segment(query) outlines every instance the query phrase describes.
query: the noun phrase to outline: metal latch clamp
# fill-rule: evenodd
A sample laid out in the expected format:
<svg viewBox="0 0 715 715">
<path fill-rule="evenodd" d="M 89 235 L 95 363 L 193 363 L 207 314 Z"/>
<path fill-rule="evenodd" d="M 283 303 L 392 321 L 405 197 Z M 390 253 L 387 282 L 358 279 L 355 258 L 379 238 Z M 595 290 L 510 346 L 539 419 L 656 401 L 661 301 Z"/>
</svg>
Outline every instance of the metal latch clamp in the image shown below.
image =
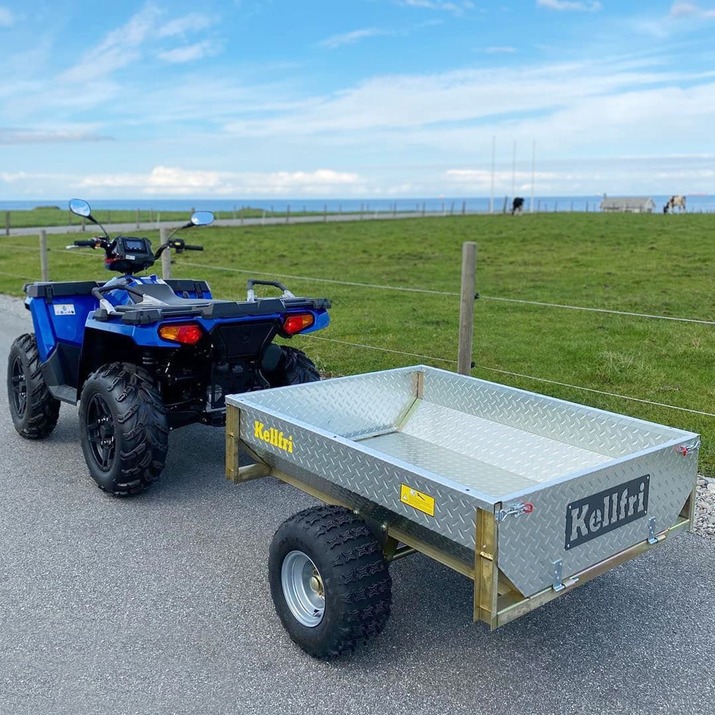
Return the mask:
<svg viewBox="0 0 715 715">
<path fill-rule="evenodd" d="M 555 592 L 559 592 L 577 583 L 579 579 L 577 577 L 573 577 L 564 581 L 562 577 L 563 561 L 560 559 L 552 562 L 553 566 L 553 582 L 552 587 Z"/>
<path fill-rule="evenodd" d="M 507 517 L 513 515 L 529 514 L 533 512 L 535 506 L 530 502 L 519 502 L 521 503 L 514 504 L 505 509 L 501 509 L 495 513 L 495 519 L 497 523 L 501 523 Z"/>
</svg>

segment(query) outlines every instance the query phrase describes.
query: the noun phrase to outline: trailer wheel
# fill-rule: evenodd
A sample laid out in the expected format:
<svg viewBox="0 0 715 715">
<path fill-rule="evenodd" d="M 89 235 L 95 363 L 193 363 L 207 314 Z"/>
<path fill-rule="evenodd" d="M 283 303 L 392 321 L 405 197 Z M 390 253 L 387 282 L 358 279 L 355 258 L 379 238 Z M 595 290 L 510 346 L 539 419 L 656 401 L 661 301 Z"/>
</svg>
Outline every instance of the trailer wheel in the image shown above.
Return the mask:
<svg viewBox="0 0 715 715">
<path fill-rule="evenodd" d="M 41 372 L 39 355 L 34 334 L 24 334 L 16 339 L 11 346 L 8 362 L 7 381 L 8 399 L 12 421 L 17 433 L 28 439 L 41 439 L 47 437 L 54 429 L 58 421 L 60 402 L 51 395 Z"/>
<path fill-rule="evenodd" d="M 351 652 L 358 646 L 382 631 L 389 617 L 391 604 L 391 579 L 381 546 L 364 521 L 345 508 L 334 506 L 320 506 L 305 510 L 293 516 L 279 527 L 270 546 L 269 577 L 272 598 L 277 612 L 291 639 L 312 657 L 327 659 Z"/>
<path fill-rule="evenodd" d="M 281 346 L 283 354 L 275 371 L 268 375 L 269 381 L 272 387 L 291 385 L 306 383 L 320 380 L 320 375 L 315 365 L 309 357 L 302 351 L 293 347 Z"/>
<path fill-rule="evenodd" d="M 139 494 L 158 478 L 164 467 L 168 445 L 168 427 L 162 400 L 147 372 L 132 365 L 114 363 L 102 367 L 90 375 L 83 386 L 80 403 L 81 445 L 91 475 L 101 489 L 117 496 L 126 496 Z"/>
</svg>

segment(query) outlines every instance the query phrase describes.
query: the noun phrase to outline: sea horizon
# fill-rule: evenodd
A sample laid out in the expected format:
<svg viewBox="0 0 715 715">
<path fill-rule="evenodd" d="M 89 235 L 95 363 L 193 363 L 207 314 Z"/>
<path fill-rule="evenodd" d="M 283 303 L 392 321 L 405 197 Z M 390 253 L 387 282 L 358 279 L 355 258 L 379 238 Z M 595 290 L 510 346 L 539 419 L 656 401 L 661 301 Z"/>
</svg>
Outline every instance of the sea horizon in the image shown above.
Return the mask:
<svg viewBox="0 0 715 715">
<path fill-rule="evenodd" d="M 104 199 L 94 198 L 89 201 L 94 210 L 185 211 L 198 210 L 208 210 L 225 213 L 247 208 L 283 213 L 312 213 L 325 211 L 329 213 L 412 212 L 435 214 L 486 213 L 500 213 L 511 208 L 511 197 L 483 197 L 319 198 L 226 198 L 205 197 Z M 567 196 L 524 196 L 523 211 L 550 212 L 598 212 L 605 195 L 575 195 Z M 69 199 L 30 199 L 0 200 L 0 211 L 22 211 L 42 207 L 55 207 L 65 210 Z M 715 213 L 715 194 L 695 194 L 687 196 L 687 211 L 697 213 Z M 652 199 L 656 205 L 654 212 L 661 212 L 670 195 L 650 195 L 633 193 L 628 196 L 641 196 Z M 609 195 L 608 198 L 619 198 L 627 195 Z"/>
</svg>

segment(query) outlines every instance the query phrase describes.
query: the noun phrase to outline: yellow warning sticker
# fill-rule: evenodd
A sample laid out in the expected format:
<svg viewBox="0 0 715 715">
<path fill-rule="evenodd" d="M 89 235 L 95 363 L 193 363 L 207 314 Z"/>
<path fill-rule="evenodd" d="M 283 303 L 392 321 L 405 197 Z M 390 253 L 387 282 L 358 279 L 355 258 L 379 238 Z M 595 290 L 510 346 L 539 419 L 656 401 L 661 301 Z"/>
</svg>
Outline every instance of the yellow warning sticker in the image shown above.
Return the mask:
<svg viewBox="0 0 715 715">
<path fill-rule="evenodd" d="M 435 511 L 435 499 L 427 494 L 419 491 L 404 484 L 401 484 L 400 499 L 401 502 L 410 506 L 415 509 L 434 517 Z"/>
</svg>

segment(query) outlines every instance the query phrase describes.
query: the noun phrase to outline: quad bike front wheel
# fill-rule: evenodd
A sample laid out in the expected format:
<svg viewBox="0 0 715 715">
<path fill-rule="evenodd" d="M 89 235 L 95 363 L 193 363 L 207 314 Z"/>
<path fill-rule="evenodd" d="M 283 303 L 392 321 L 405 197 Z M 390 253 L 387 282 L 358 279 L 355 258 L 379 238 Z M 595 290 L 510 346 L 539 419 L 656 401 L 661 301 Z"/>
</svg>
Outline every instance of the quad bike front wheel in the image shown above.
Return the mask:
<svg viewBox="0 0 715 715">
<path fill-rule="evenodd" d="M 347 509 L 336 506 L 319 506 L 302 511 L 284 522 L 276 533 L 270 547 L 269 578 L 272 598 L 279 617 L 292 640 L 313 657 L 327 659 L 351 652 L 355 647 L 380 633 L 388 620 L 391 604 L 391 579 L 381 546 L 364 521 Z"/>
<path fill-rule="evenodd" d="M 161 397 L 147 372 L 132 365 L 116 363 L 101 367 L 89 376 L 82 389 L 79 412 L 80 416 L 82 450 L 91 475 L 101 489 L 117 496 L 135 495 L 142 492 L 159 477 L 164 467 L 168 445 L 168 426 Z"/>
<path fill-rule="evenodd" d="M 58 421 L 60 402 L 51 395 L 41 372 L 39 355 L 35 335 L 25 334 L 16 339 L 11 346 L 8 363 L 7 378 L 8 399 L 12 421 L 17 433 L 28 439 L 41 439 L 47 437 L 54 429 Z"/>
</svg>

